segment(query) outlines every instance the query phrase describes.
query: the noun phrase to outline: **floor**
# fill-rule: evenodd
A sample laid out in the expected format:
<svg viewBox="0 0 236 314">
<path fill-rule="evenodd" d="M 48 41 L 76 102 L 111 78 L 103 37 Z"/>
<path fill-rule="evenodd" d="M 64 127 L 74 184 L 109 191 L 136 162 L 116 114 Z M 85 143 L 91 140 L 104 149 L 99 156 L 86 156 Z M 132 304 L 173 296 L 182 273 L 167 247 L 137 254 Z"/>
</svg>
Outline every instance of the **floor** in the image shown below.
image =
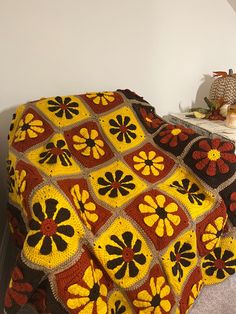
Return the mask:
<svg viewBox="0 0 236 314">
<path fill-rule="evenodd" d="M 189 314 L 213 314 L 211 313 L 218 314 L 236 314 L 236 273 L 227 279 L 222 283 L 210 286 L 204 287 L 201 292 L 192 309 Z"/>
</svg>

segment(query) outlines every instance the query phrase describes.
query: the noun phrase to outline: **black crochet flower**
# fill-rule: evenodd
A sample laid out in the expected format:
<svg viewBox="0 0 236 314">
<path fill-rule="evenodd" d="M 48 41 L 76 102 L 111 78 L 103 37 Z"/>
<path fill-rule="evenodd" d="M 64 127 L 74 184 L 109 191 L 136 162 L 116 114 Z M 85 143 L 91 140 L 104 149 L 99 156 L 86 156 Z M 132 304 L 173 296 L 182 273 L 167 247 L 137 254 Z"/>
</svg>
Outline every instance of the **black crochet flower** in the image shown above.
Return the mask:
<svg viewBox="0 0 236 314">
<path fill-rule="evenodd" d="M 236 269 L 236 260 L 235 256 L 232 252 L 228 250 L 224 250 L 224 251 L 219 247 L 218 247 L 214 249 L 212 253 L 208 254 L 204 259 L 205 261 L 202 265 L 202 266 L 205 270 L 205 272 L 208 276 L 212 276 L 215 272 L 218 279 L 222 279 L 227 275 L 232 275 L 235 273 Z"/>
<path fill-rule="evenodd" d="M 187 194 L 188 196 L 189 201 L 193 204 L 196 202 L 198 205 L 202 205 L 202 203 L 205 199 L 205 195 L 202 193 L 195 193 L 199 191 L 199 188 L 195 183 L 191 184 L 189 179 L 184 179 L 180 181 L 182 182 L 175 181 L 169 186 L 176 188 L 177 191 L 182 194 Z"/>
<path fill-rule="evenodd" d="M 183 278 L 183 271 L 182 267 L 186 267 L 190 266 L 191 262 L 190 260 L 194 258 L 196 253 L 192 252 L 191 253 L 192 247 L 189 243 L 183 243 L 182 246 L 180 241 L 179 241 L 175 243 L 174 247 L 174 251 L 171 251 L 170 254 L 170 258 L 173 263 L 174 261 L 174 265 L 172 268 L 172 272 L 174 276 L 177 276 L 178 274 L 178 280 L 180 283 L 182 276 Z"/>
<path fill-rule="evenodd" d="M 15 186 L 15 171 L 13 165 L 12 167 L 12 163 L 11 160 L 7 160 L 7 164 L 8 180 L 8 191 L 11 193 L 13 193 L 13 190 Z"/>
<path fill-rule="evenodd" d="M 123 305 L 122 305 L 120 300 L 117 300 L 115 303 L 115 308 L 112 308 L 111 310 L 111 314 L 121 314 L 125 313 L 126 309 L 127 308 Z"/>
<path fill-rule="evenodd" d="M 144 265 L 146 261 L 144 254 L 140 253 L 142 245 L 141 240 L 137 239 L 134 244 L 132 244 L 133 236 L 132 232 L 127 231 L 122 234 L 122 239 L 119 239 L 116 235 L 112 235 L 110 238 L 117 246 L 110 245 L 106 245 L 106 250 L 109 255 L 113 255 L 118 256 L 113 259 L 107 262 L 107 269 L 113 269 L 119 268 L 115 274 L 115 278 L 120 279 L 124 277 L 128 266 L 128 272 L 130 277 L 136 277 L 139 271 L 137 264 Z"/>
<path fill-rule="evenodd" d="M 118 192 L 123 196 L 127 195 L 129 194 L 129 190 L 133 190 L 135 188 L 135 184 L 130 182 L 134 179 L 132 175 L 124 175 L 123 171 L 119 170 L 116 170 L 114 176 L 112 172 L 107 172 L 106 171 L 105 176 L 107 180 L 101 177 L 98 178 L 98 184 L 103 186 L 103 187 L 99 189 L 99 194 L 104 195 L 108 193 L 109 192 L 108 196 L 112 198 L 114 198 L 118 196 Z"/>
<path fill-rule="evenodd" d="M 58 157 L 60 160 L 62 165 L 64 166 L 68 166 L 72 165 L 72 163 L 70 159 L 71 155 L 70 151 L 68 149 L 64 148 L 63 148 L 66 144 L 64 140 L 59 140 L 56 142 L 56 146 L 53 142 L 48 143 L 46 146 L 46 148 L 47 150 L 41 153 L 40 153 L 39 157 L 41 158 L 39 161 L 39 163 L 43 164 L 44 163 L 53 164 L 57 163 Z"/>
<path fill-rule="evenodd" d="M 121 115 L 117 115 L 116 117 L 116 121 L 115 119 L 110 119 L 109 122 L 110 126 L 111 124 L 110 133 L 114 135 L 117 134 L 117 137 L 118 141 L 122 142 L 125 140 L 126 143 L 131 143 L 131 139 L 135 139 L 137 137 L 136 136 L 135 132 L 131 132 L 136 130 L 136 126 L 134 124 L 130 123 L 130 117 L 127 116 L 123 117 Z"/>
<path fill-rule="evenodd" d="M 10 126 L 8 137 L 8 141 L 10 139 L 10 135 L 14 128 L 15 124 L 16 117 L 16 113 L 15 112 L 12 116 L 12 120 Z"/>
<path fill-rule="evenodd" d="M 64 224 L 70 217 L 70 213 L 68 209 L 62 207 L 58 209 L 57 208 L 58 201 L 52 198 L 45 201 L 46 209 L 45 213 L 43 212 L 42 207 L 40 203 L 34 203 L 33 208 L 33 212 L 36 219 L 32 218 L 29 223 L 29 227 L 31 231 L 36 232 L 28 236 L 27 240 L 28 246 L 34 247 L 38 244 L 41 239 L 43 239 L 40 249 L 40 253 L 43 255 L 47 255 L 51 253 L 53 248 L 51 243 L 54 242 L 56 246 L 58 251 L 65 251 L 67 247 L 67 242 L 59 235 L 62 234 L 68 237 L 72 237 L 74 234 L 74 229 L 68 224 Z"/>
<path fill-rule="evenodd" d="M 79 104 L 73 101 L 72 101 L 70 97 L 65 97 L 64 101 L 60 96 L 58 96 L 55 98 L 55 102 L 54 100 L 49 100 L 48 102 L 49 108 L 48 106 L 49 111 L 54 112 L 56 116 L 61 118 L 65 116 L 66 119 L 72 119 L 73 117 L 74 116 L 79 114 L 79 112 L 78 108 Z"/>
</svg>

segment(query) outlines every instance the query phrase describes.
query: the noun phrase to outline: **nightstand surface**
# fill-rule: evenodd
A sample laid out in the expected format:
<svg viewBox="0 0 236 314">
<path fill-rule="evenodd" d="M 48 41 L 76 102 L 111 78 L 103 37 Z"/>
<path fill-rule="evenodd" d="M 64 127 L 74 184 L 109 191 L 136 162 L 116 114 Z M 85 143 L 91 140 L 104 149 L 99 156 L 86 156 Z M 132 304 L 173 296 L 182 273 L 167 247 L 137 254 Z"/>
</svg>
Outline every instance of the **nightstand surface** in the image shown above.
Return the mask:
<svg viewBox="0 0 236 314">
<path fill-rule="evenodd" d="M 225 121 L 215 121 L 203 119 L 199 119 L 186 117 L 187 113 L 180 113 L 176 114 L 171 114 L 167 116 L 167 120 L 171 122 L 172 123 L 185 125 L 186 127 L 190 127 L 194 129 L 199 133 L 204 135 L 205 133 L 209 136 L 214 137 L 219 136 L 231 141 L 235 143 L 236 145 L 236 129 L 230 128 L 225 125 Z"/>
</svg>

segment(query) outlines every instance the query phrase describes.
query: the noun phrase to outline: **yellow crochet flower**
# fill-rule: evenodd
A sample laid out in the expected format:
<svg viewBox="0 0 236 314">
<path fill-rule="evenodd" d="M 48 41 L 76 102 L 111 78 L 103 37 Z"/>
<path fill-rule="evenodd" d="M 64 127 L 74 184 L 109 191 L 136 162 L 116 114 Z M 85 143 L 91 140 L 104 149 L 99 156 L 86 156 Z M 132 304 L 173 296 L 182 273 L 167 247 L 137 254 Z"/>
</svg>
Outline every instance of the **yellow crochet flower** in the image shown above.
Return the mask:
<svg viewBox="0 0 236 314">
<path fill-rule="evenodd" d="M 105 92 L 101 93 L 102 92 L 98 93 L 90 93 L 86 94 L 86 98 L 87 96 L 90 100 L 91 98 L 94 104 L 98 105 L 102 104 L 101 105 L 105 106 L 114 101 L 115 100 L 114 93 L 112 92 Z"/>
<path fill-rule="evenodd" d="M 81 218 L 87 227 L 91 230 L 91 226 L 90 222 L 94 223 L 98 220 L 98 216 L 95 212 L 96 208 L 96 205 L 92 202 L 88 201 L 89 197 L 90 197 L 88 191 L 86 190 L 80 190 L 80 188 L 78 184 L 76 184 L 76 185 L 72 187 L 70 191 L 77 209 L 79 210 L 79 213 Z"/>
<path fill-rule="evenodd" d="M 15 135 L 16 130 L 18 126 L 18 124 L 21 118 L 25 108 L 25 105 L 20 105 L 17 109 L 15 113 L 13 114 L 11 123 L 9 132 L 8 139 L 9 145 L 11 145 Z"/>
<path fill-rule="evenodd" d="M 172 202 L 166 205 L 166 199 L 164 195 L 156 195 L 155 201 L 149 194 L 144 197 L 145 204 L 141 203 L 139 206 L 140 213 L 146 214 L 150 214 L 143 219 L 147 226 L 152 227 L 157 221 L 157 225 L 155 231 L 158 237 L 163 237 L 165 233 L 169 236 L 173 236 L 174 230 L 172 224 L 176 226 L 180 224 L 180 217 L 174 213 L 178 210 L 177 204 Z"/>
<path fill-rule="evenodd" d="M 188 305 L 189 309 L 191 307 L 198 296 L 201 290 L 203 285 L 203 281 L 201 280 L 199 281 L 195 284 L 193 286 L 190 293 L 188 300 Z"/>
<path fill-rule="evenodd" d="M 25 216 L 27 216 L 27 214 L 23 205 L 23 194 L 26 188 L 26 172 L 25 170 L 19 171 L 20 170 L 15 170 L 15 189 L 14 187 L 15 201 L 21 206 L 23 213 L 24 211 Z"/>
<path fill-rule="evenodd" d="M 18 196 L 19 195 L 23 195 L 21 194 L 25 191 L 26 185 L 26 171 L 24 170 L 21 171 L 17 170 L 16 169 L 15 174 L 16 188 Z"/>
<path fill-rule="evenodd" d="M 9 198 L 14 202 L 18 204 L 23 212 L 27 217 L 27 214 L 24 207 L 23 200 L 23 194 L 26 188 L 26 171 L 24 170 L 15 170 L 17 159 L 16 161 L 16 156 L 10 153 L 8 157 L 7 163 L 8 179 L 8 184 Z"/>
<path fill-rule="evenodd" d="M 20 120 L 18 128 L 15 134 L 15 138 L 14 142 L 17 142 L 24 141 L 27 137 L 32 138 L 36 138 L 39 134 L 44 132 L 43 123 L 41 120 L 38 120 L 34 119 L 34 115 L 32 113 L 28 113 L 27 115 Z"/>
<path fill-rule="evenodd" d="M 83 279 L 84 284 L 87 288 L 78 284 L 74 284 L 68 287 L 68 292 L 76 297 L 67 299 L 67 306 L 71 309 L 75 309 L 79 308 L 79 313 L 84 314 L 91 314 L 95 312 L 101 314 L 107 313 L 107 305 L 104 299 L 107 295 L 107 289 L 105 285 L 99 282 L 103 276 L 103 272 L 99 269 L 94 267 L 92 259 L 91 264 L 86 270 L 84 274 Z"/>
<path fill-rule="evenodd" d="M 206 228 L 204 233 L 202 236 L 202 241 L 205 245 L 206 249 L 211 250 L 218 244 L 219 240 L 220 237 L 224 227 L 225 221 L 223 217 L 219 217 L 215 219 L 213 223 L 209 223 Z"/>
<path fill-rule="evenodd" d="M 97 130 L 93 129 L 90 132 L 87 128 L 84 128 L 80 129 L 80 136 L 76 135 L 73 136 L 74 145 L 73 145 L 75 149 L 79 151 L 81 150 L 81 154 L 85 156 L 91 156 L 96 159 L 100 159 L 101 156 L 104 156 L 105 153 L 102 147 L 104 147 L 104 143 L 101 139 L 97 138 L 99 137 Z"/>
<path fill-rule="evenodd" d="M 137 298 L 137 299 L 133 301 L 133 303 L 136 307 L 140 309 L 138 314 L 153 313 L 158 314 L 162 314 L 164 310 L 165 313 L 170 311 L 171 307 L 171 305 L 170 301 L 165 298 L 170 294 L 170 288 L 165 282 L 165 277 L 161 276 L 157 278 L 151 277 L 150 281 L 150 285 L 151 293 L 150 293 L 146 290 L 144 290 L 138 293 Z"/>
<path fill-rule="evenodd" d="M 159 170 L 163 170 L 164 168 L 164 163 L 163 165 L 164 158 L 161 156 L 157 156 L 156 152 L 154 151 L 149 151 L 147 154 L 145 151 L 141 151 L 138 155 L 133 157 L 133 161 L 137 164 L 134 165 L 134 168 L 138 171 L 140 170 L 142 174 L 146 176 L 151 174 L 155 176 L 158 176 L 160 172 Z"/>
</svg>

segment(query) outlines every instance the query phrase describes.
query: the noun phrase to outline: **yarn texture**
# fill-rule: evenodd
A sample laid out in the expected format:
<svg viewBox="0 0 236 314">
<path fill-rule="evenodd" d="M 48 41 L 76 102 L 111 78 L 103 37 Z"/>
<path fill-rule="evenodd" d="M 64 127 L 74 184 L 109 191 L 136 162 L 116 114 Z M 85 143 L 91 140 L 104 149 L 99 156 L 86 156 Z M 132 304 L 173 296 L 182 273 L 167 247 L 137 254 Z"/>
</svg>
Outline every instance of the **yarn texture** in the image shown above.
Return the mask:
<svg viewBox="0 0 236 314">
<path fill-rule="evenodd" d="M 7 160 L 9 195 L 8 210 L 10 230 L 17 246 L 20 250 L 5 297 L 5 313 L 16 313 L 25 303 L 30 303 L 41 313 L 106 314 L 143 313 L 187 313 L 204 286 L 219 283 L 236 273 L 236 158 L 234 144 L 221 138 L 211 138 L 203 136 L 184 126 L 171 124 L 156 114 L 155 109 L 141 97 L 129 90 L 118 90 L 114 92 L 97 92 L 71 96 L 44 98 L 19 106 L 13 117 L 9 135 L 9 155 Z"/>
</svg>

